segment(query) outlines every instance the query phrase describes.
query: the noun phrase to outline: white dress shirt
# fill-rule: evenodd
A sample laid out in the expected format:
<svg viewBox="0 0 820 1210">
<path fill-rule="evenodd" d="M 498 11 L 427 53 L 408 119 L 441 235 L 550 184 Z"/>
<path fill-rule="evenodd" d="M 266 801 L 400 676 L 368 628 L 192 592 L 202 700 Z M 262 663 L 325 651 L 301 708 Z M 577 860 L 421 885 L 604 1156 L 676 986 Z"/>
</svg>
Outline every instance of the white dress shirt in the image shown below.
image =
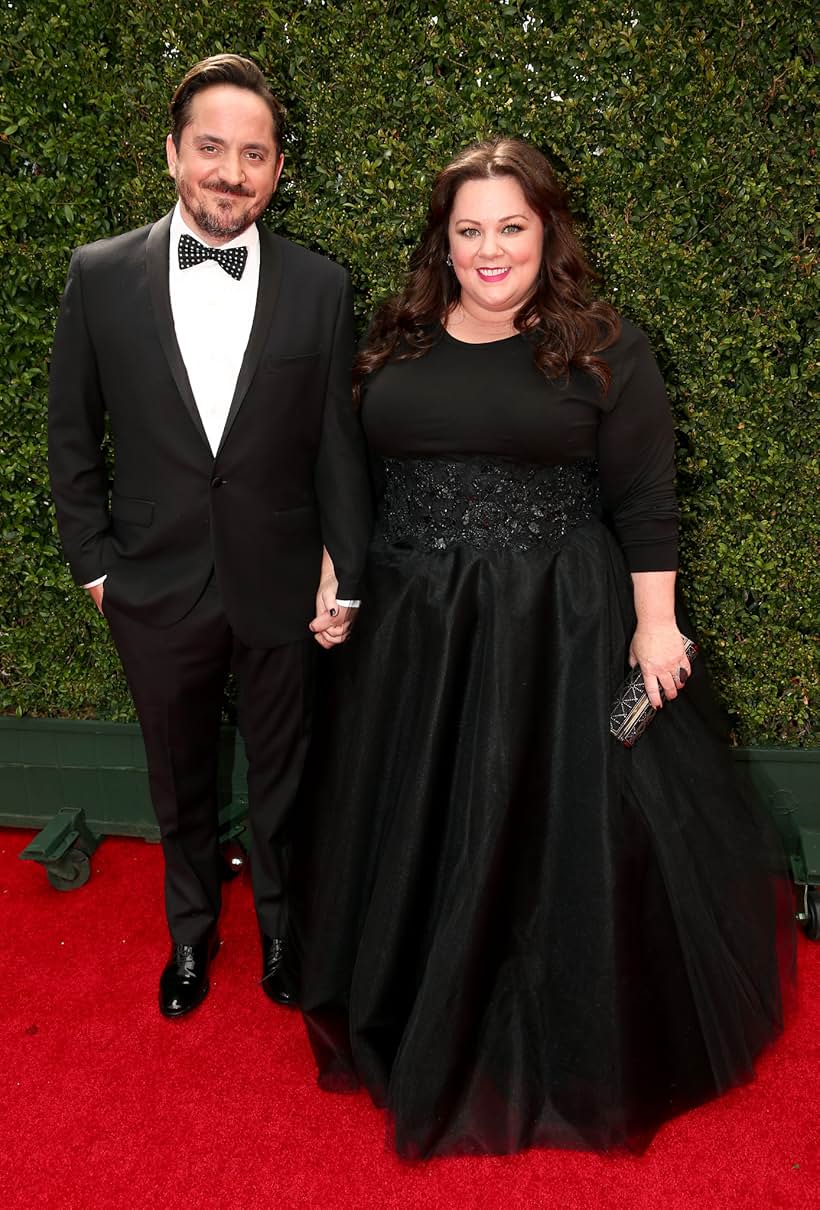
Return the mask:
<svg viewBox="0 0 820 1210">
<path fill-rule="evenodd" d="M 178 201 L 172 216 L 170 231 L 169 290 L 176 337 L 202 423 L 214 456 L 219 446 L 253 323 L 258 288 L 260 259 L 258 230 L 254 224 L 232 240 L 218 246 L 224 249 L 242 246 L 248 247 L 248 257 L 241 279 L 237 281 L 212 259 L 183 270 L 179 267 L 178 248 L 180 235 L 186 233 L 199 242 L 205 242 L 184 222 Z"/>
</svg>

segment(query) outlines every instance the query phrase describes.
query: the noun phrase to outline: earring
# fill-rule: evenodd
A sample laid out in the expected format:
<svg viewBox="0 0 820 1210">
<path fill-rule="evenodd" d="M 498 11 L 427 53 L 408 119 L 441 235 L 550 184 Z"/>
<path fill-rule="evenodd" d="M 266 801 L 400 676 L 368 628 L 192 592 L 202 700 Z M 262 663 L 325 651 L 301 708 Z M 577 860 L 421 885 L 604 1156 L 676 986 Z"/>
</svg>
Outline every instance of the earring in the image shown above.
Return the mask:
<svg viewBox="0 0 820 1210">
<path fill-rule="evenodd" d="M 448 253 L 446 258 L 446 262 L 445 262 L 448 267 L 452 269 L 453 265 L 452 258 L 450 253 Z"/>
</svg>

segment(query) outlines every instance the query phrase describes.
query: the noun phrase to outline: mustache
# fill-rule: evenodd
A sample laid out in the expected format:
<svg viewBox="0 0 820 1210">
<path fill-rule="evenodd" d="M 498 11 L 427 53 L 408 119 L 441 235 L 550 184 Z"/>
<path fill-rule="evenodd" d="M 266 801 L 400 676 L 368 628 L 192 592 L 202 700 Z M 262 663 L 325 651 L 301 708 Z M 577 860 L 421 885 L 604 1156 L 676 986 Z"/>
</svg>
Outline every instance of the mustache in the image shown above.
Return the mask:
<svg viewBox="0 0 820 1210">
<path fill-rule="evenodd" d="M 203 187 L 213 191 L 226 193 L 238 197 L 250 197 L 254 196 L 252 191 L 241 185 L 231 184 L 220 179 L 205 183 Z"/>
</svg>

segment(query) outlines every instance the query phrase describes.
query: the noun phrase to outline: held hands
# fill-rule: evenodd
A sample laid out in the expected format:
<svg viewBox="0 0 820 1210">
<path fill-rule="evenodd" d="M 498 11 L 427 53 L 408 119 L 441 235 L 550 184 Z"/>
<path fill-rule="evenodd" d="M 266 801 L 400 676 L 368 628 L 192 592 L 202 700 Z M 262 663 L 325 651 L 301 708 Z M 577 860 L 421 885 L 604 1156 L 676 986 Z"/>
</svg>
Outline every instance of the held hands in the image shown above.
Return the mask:
<svg viewBox="0 0 820 1210">
<path fill-rule="evenodd" d="M 674 700 L 691 673 L 690 663 L 684 651 L 682 636 L 674 623 L 638 626 L 631 641 L 629 656 L 630 667 L 640 666 L 650 704 L 657 709 L 662 708 L 663 702 L 659 692 L 660 685 L 667 700 Z"/>
<path fill-rule="evenodd" d="M 356 616 L 356 608 L 339 606 L 337 599 L 338 584 L 332 560 L 326 548 L 324 548 L 319 586 L 316 597 L 316 617 L 309 623 L 309 627 L 320 646 L 328 650 L 346 640 Z"/>
</svg>

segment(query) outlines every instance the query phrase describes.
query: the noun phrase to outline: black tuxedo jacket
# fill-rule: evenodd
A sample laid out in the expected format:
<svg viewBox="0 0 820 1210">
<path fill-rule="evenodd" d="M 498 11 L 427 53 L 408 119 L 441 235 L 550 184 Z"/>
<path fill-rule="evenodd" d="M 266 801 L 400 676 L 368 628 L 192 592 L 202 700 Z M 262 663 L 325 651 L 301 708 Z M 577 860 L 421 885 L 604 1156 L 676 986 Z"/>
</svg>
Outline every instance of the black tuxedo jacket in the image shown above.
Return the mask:
<svg viewBox="0 0 820 1210">
<path fill-rule="evenodd" d="M 193 607 L 214 569 L 226 612 L 237 635 L 250 646 L 271 646 L 303 637 L 314 609 L 323 542 L 334 560 L 341 599 L 357 597 L 372 517 L 363 434 L 351 404 L 352 307 L 348 274 L 338 266 L 260 227 L 260 279 L 252 330 L 217 456 L 207 442 L 174 333 L 168 282 L 170 214 L 154 225 L 80 248 L 73 254 L 52 356 L 49 412 L 49 465 L 61 539 L 75 580 L 81 585 L 106 574 L 105 599 L 157 627 L 175 623 Z M 112 437 L 114 470 L 110 482 L 102 445 L 107 422 Z"/>
</svg>

